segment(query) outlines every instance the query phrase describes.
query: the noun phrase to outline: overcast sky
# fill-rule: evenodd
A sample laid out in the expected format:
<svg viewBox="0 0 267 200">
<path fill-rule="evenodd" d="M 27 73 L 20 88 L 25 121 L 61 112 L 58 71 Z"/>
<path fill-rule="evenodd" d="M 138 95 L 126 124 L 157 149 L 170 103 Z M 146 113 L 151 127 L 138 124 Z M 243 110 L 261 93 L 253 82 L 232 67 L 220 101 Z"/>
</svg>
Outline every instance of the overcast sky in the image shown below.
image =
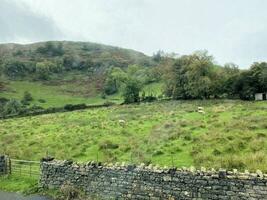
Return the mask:
<svg viewBox="0 0 267 200">
<path fill-rule="evenodd" d="M 74 0 L 0 0 L 0 43 L 11 42 L 26 43 L 39 41 L 52 40 L 68 40 L 97 42 L 107 44 L 138 50 L 150 55 L 154 52 L 160 49 L 168 52 L 175 52 L 181 54 L 188 54 L 198 50 L 206 49 L 214 56 L 216 61 L 220 64 L 228 62 L 233 62 L 237 64 L 242 68 L 246 68 L 255 61 L 267 61 L 267 0 Z"/>
</svg>

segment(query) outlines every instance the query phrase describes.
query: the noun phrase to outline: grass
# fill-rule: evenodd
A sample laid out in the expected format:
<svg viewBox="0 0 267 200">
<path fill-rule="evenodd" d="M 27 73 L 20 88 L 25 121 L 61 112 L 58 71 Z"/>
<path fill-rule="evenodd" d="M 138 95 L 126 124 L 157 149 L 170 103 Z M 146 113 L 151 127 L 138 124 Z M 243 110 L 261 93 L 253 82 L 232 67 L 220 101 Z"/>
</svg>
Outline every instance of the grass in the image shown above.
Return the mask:
<svg viewBox="0 0 267 200">
<path fill-rule="evenodd" d="M 8 154 L 13 158 L 39 160 L 48 153 L 58 159 L 71 159 L 77 161 L 99 160 L 104 162 L 151 163 L 163 166 L 175 166 L 180 167 L 193 165 L 197 167 L 204 166 L 210 168 L 224 168 L 231 169 L 236 168 L 241 170 L 248 169 L 252 171 L 259 169 L 266 172 L 267 166 L 267 145 L 266 141 L 267 135 L 267 106 L 266 102 L 220 101 L 171 101 L 167 102 L 158 102 L 135 105 L 128 105 L 55 114 L 6 120 L 0 121 L 0 153 Z M 203 106 L 205 110 L 205 115 L 195 112 L 197 106 Z M 126 121 L 125 125 L 118 124 L 121 119 Z"/>
<path fill-rule="evenodd" d="M 13 175 L 1 176 L 0 177 L 0 191 L 3 191 L 20 193 L 27 196 L 30 195 L 34 194 L 38 194 L 44 196 L 49 197 L 52 199 L 57 199 L 62 196 L 61 192 L 57 189 L 45 189 L 45 190 L 38 187 L 38 177 L 22 176 L 18 174 L 11 174 Z"/>
<path fill-rule="evenodd" d="M 38 181 L 38 179 L 37 178 L 29 177 L 22 177 L 16 174 L 8 176 L 0 176 L 0 190 L 4 191 L 15 192 L 19 192 L 24 193 L 30 190 L 35 187 Z"/>
<path fill-rule="evenodd" d="M 36 105 L 41 106 L 45 108 L 54 107 L 61 107 L 67 104 L 80 104 L 82 103 L 94 105 L 95 104 L 102 104 L 108 101 L 111 102 L 118 103 L 118 104 L 123 102 L 121 95 L 118 94 L 107 96 L 104 100 L 101 96 L 101 92 L 95 90 L 94 82 L 87 84 L 82 81 L 76 81 L 76 79 L 84 79 L 84 76 L 80 78 L 77 74 L 74 80 L 72 79 L 69 80 L 69 78 L 66 74 L 64 81 L 54 83 L 22 81 L 8 81 L 7 88 L 5 91 L 0 92 L 0 97 L 4 97 L 9 99 L 13 99 L 22 100 L 25 90 L 31 93 L 33 98 L 32 105 Z M 143 90 L 145 91 L 148 96 L 152 94 L 157 96 L 163 93 L 161 89 L 162 85 L 161 83 L 153 83 L 145 86 Z"/>
<path fill-rule="evenodd" d="M 47 85 L 44 83 L 39 82 L 17 81 L 10 81 L 8 85 L 8 90 L 0 93 L 0 97 L 11 98 L 21 100 L 25 91 L 31 92 L 34 100 L 30 103 L 41 106 L 45 108 L 54 107 L 61 107 L 67 104 L 79 104 L 83 103 L 88 104 L 101 104 L 107 101 L 118 102 L 122 101 L 116 96 L 109 96 L 105 99 L 101 98 L 100 94 L 93 95 L 85 98 L 83 91 L 80 91 L 80 93 L 74 94 L 71 92 L 75 87 L 77 88 L 80 87 L 74 84 L 66 83 L 60 86 L 56 85 Z M 39 101 L 43 99 L 45 102 Z"/>
</svg>

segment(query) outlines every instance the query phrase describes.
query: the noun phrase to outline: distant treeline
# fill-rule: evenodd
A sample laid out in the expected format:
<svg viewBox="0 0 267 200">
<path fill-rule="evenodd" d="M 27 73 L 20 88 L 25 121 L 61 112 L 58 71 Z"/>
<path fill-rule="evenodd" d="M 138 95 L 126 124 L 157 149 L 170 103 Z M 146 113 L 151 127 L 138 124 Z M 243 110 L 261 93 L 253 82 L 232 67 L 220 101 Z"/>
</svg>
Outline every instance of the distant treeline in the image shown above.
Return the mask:
<svg viewBox="0 0 267 200">
<path fill-rule="evenodd" d="M 102 73 L 107 68 L 111 66 L 115 66 L 124 68 L 132 64 L 138 64 L 144 66 L 151 66 L 153 61 L 150 57 L 135 51 L 91 43 L 67 42 L 46 42 L 42 43 L 38 43 L 31 45 L 17 45 L 6 48 L 0 45 L 0 73 L 11 79 L 21 79 L 25 78 L 35 80 L 48 80 L 52 79 L 63 72 L 66 72 L 75 70 L 82 71 L 87 75 L 91 75 L 95 73 Z"/>
<path fill-rule="evenodd" d="M 237 65 L 229 63 L 223 66 L 219 66 L 214 63 L 213 57 L 208 55 L 207 51 L 201 51 L 193 54 L 171 59 L 162 57 L 162 78 L 165 83 L 165 94 L 174 99 L 200 99 L 223 98 L 239 98 L 243 100 L 250 100 L 254 99 L 254 94 L 260 92 L 267 92 L 267 62 L 255 63 L 248 69 L 240 70 Z"/>
<path fill-rule="evenodd" d="M 217 65 L 212 57 L 205 51 L 199 51 L 190 55 L 178 56 L 174 54 L 166 54 L 160 51 L 155 54 L 151 57 L 146 56 L 141 53 L 98 45 L 79 44 L 80 46 L 69 46 L 59 42 L 55 43 L 51 42 L 46 42 L 34 49 L 26 52 L 18 50 L 6 59 L 1 59 L 0 64 L 0 70 L 1 74 L 11 79 L 16 79 L 31 78 L 34 80 L 50 80 L 65 71 L 77 70 L 82 72 L 84 76 L 93 77 L 96 73 L 100 73 L 102 82 L 101 86 L 103 99 L 107 95 L 111 95 L 117 93 L 121 93 L 124 99 L 125 103 L 131 103 L 138 102 L 147 97 L 152 98 L 152 94 L 145 94 L 141 92 L 143 87 L 148 84 L 155 82 L 161 82 L 164 86 L 162 96 L 174 99 L 213 99 L 226 98 L 248 100 L 254 99 L 254 93 L 267 92 L 267 62 L 257 62 L 251 65 L 249 69 L 240 70 L 237 65 L 230 63 L 223 66 Z M 69 52 L 76 52 L 75 56 Z"/>
<path fill-rule="evenodd" d="M 148 69 L 136 66 L 131 66 L 126 70 L 118 68 L 114 68 L 107 73 L 104 91 L 107 94 L 112 94 L 118 92 L 121 87 L 125 102 L 131 103 L 140 101 L 142 97 L 146 97 L 147 93 L 140 96 L 140 92 L 143 86 L 146 84 L 154 82 L 163 82 L 164 87 L 162 96 L 168 97 L 175 100 L 182 99 L 232 99 L 253 100 L 255 93 L 267 91 L 267 63 L 263 62 L 259 63 L 255 63 L 248 69 L 240 70 L 237 65 L 231 63 L 220 66 L 215 63 L 212 56 L 208 55 L 207 51 L 201 51 L 188 55 L 176 57 L 175 55 L 167 55 L 160 52 L 154 55 L 153 59 L 157 62 L 156 66 Z"/>
</svg>

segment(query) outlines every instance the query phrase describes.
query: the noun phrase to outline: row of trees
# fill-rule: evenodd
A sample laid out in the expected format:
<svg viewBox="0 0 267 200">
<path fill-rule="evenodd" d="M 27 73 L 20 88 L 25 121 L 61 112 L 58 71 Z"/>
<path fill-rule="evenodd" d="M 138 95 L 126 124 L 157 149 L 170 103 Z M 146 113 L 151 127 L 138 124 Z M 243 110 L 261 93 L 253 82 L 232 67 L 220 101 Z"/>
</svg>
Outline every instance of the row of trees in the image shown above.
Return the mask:
<svg viewBox="0 0 267 200">
<path fill-rule="evenodd" d="M 34 79 L 41 80 L 49 80 L 53 74 L 54 75 L 61 73 L 65 71 L 76 70 L 83 70 L 88 74 L 92 74 L 99 65 L 98 63 L 94 63 L 89 60 L 82 60 L 77 58 L 73 56 L 65 56 L 62 58 L 56 58 L 52 60 L 44 60 L 36 62 L 27 61 L 11 60 L 4 61 L 0 66 L 0 73 L 1 73 L 12 79 L 21 79 L 26 77 L 30 77 Z"/>
<path fill-rule="evenodd" d="M 178 56 L 175 54 L 169 54 L 159 51 L 151 57 L 156 66 L 153 67 L 147 67 L 135 65 L 130 65 L 126 68 L 120 67 L 107 66 L 102 68 L 102 73 L 104 81 L 103 92 L 103 96 L 117 93 L 121 93 L 127 103 L 136 102 L 140 101 L 140 94 L 143 86 L 150 83 L 157 82 L 164 82 L 164 95 L 174 99 L 198 99 L 221 98 L 240 98 L 246 100 L 250 100 L 254 98 L 254 94 L 258 92 L 267 92 L 267 63 L 254 63 L 248 70 L 241 70 L 234 64 L 227 64 L 221 67 L 215 63 L 212 56 L 205 51 L 196 52 L 190 55 Z M 46 54 L 51 57 L 56 56 L 51 60 L 28 61 L 8 60 L 0 60 L 0 72 L 11 78 L 20 78 L 32 76 L 36 80 L 49 80 L 52 75 L 62 73 L 63 71 L 78 70 L 86 71 L 88 75 L 92 75 L 101 68 L 99 63 L 93 62 L 88 59 L 81 59 L 79 56 L 67 55 L 60 57 L 64 52 L 61 45 L 56 46 L 51 43 L 47 43 L 44 47 L 40 47 L 36 51 L 42 54 Z"/>
<path fill-rule="evenodd" d="M 174 54 L 170 54 L 166 55 L 161 52 L 154 54 L 153 59 L 159 63 L 155 68 L 146 68 L 135 66 L 129 66 L 128 70 L 123 70 L 120 68 L 112 68 L 108 73 L 104 88 L 104 93 L 110 95 L 122 91 L 122 93 L 126 103 L 136 102 L 140 101 L 140 92 L 143 85 L 153 82 L 164 81 L 164 94 L 168 97 L 174 99 L 200 99 L 223 98 L 239 98 L 245 100 L 250 100 L 254 99 L 254 94 L 260 92 L 267 92 L 267 63 L 254 63 L 248 70 L 240 70 L 237 65 L 231 63 L 221 66 L 215 64 L 213 57 L 209 55 L 207 51 L 199 51 L 191 55 L 187 55 L 178 57 Z"/>
<path fill-rule="evenodd" d="M 191 55 L 183 56 L 175 59 L 165 58 L 164 62 L 171 59 L 171 65 L 165 65 L 165 69 L 163 71 L 163 79 L 165 83 L 165 94 L 174 99 L 198 99 L 221 98 L 240 98 L 246 100 L 250 100 L 254 98 L 254 94 L 258 92 L 267 92 L 267 63 L 255 63 L 247 70 L 239 70 L 237 66 L 233 64 L 227 64 L 222 67 L 215 64 L 212 57 L 206 51 L 198 52 Z"/>
</svg>

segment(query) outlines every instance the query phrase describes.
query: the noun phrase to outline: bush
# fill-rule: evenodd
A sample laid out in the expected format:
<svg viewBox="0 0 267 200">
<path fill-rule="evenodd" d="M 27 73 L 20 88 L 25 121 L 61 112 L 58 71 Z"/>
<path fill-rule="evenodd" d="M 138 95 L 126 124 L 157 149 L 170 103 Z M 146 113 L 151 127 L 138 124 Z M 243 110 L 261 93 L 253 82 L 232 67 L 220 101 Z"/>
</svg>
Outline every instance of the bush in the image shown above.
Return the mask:
<svg viewBox="0 0 267 200">
<path fill-rule="evenodd" d="M 30 92 L 26 91 L 24 93 L 23 100 L 22 101 L 28 102 L 33 100 L 33 98 Z"/>
<path fill-rule="evenodd" d="M 42 99 L 38 99 L 38 102 L 42 103 L 46 103 L 46 100 Z"/>
<path fill-rule="evenodd" d="M 142 101 L 145 102 L 152 102 L 157 100 L 157 97 L 151 96 L 146 96 L 142 98 Z"/>
<path fill-rule="evenodd" d="M 1 97 L 0 100 L 0 104 L 4 104 L 9 101 L 7 98 Z"/>
<path fill-rule="evenodd" d="M 3 108 L 2 114 L 3 116 L 12 115 L 19 114 L 23 109 L 23 105 L 18 101 L 14 99 L 12 99 L 7 102 L 5 104 Z"/>
<path fill-rule="evenodd" d="M 116 104 L 114 102 L 106 101 L 105 101 L 103 105 L 106 106 L 112 106 Z"/>
<path fill-rule="evenodd" d="M 68 111 L 72 111 L 76 110 L 83 109 L 87 108 L 86 104 L 78 104 L 74 105 L 70 104 L 68 104 L 64 106 L 64 109 Z"/>
</svg>

